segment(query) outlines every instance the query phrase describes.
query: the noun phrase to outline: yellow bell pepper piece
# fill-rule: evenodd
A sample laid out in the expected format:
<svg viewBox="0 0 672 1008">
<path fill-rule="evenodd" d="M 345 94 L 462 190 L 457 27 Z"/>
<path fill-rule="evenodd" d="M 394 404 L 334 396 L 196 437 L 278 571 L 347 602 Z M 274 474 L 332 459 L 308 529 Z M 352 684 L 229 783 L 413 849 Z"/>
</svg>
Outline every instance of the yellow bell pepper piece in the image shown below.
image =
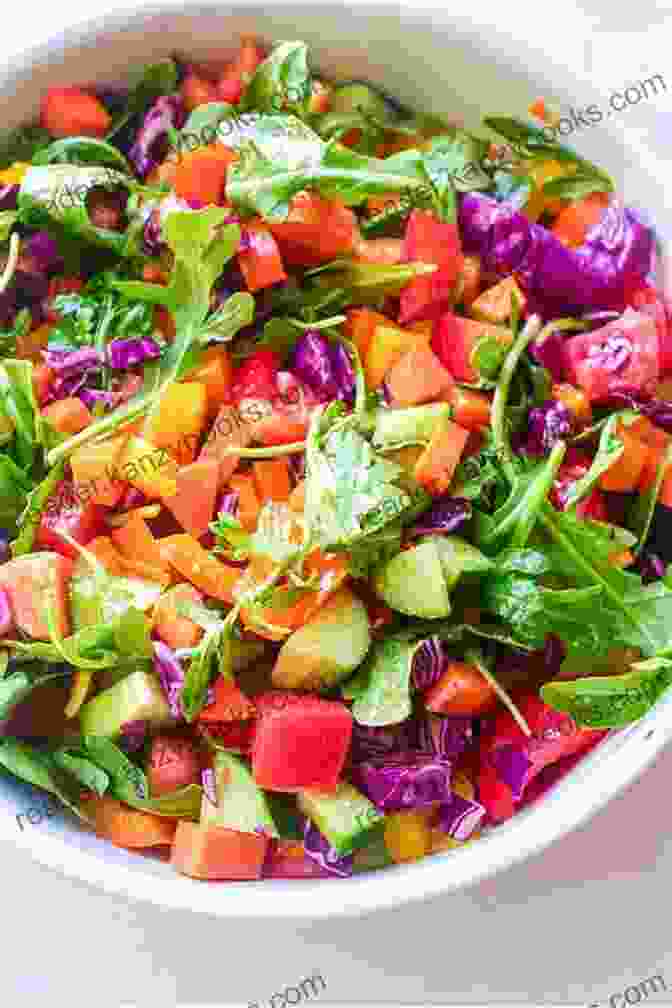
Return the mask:
<svg viewBox="0 0 672 1008">
<path fill-rule="evenodd" d="M 425 856 L 429 852 L 431 843 L 431 833 L 428 823 L 428 813 L 413 811 L 405 811 L 391 814 L 385 819 L 384 839 L 385 845 L 392 860 L 396 863 L 401 863 L 417 860 Z"/>
<path fill-rule="evenodd" d="M 27 163 L 15 162 L 8 168 L 0 171 L 0 185 L 20 185 L 26 173 L 31 166 Z"/>
</svg>

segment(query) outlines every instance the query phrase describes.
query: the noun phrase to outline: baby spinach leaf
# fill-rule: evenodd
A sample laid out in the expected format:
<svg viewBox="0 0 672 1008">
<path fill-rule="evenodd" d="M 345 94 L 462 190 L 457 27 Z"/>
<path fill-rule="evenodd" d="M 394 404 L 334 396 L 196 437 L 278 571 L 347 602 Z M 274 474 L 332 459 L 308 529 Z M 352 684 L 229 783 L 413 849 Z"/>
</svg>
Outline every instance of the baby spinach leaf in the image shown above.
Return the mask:
<svg viewBox="0 0 672 1008">
<path fill-rule="evenodd" d="M 32 482 L 26 471 L 18 466 L 8 454 L 0 454 L 0 526 L 6 530 L 12 529 L 16 523 L 21 512 L 25 509 Z"/>
<path fill-rule="evenodd" d="M 226 343 L 231 341 L 241 329 L 251 324 L 254 320 L 255 308 L 255 301 L 253 296 L 246 292 L 237 292 L 228 297 L 221 307 L 207 318 L 200 336 L 200 342 L 205 343 Z"/>
<path fill-rule="evenodd" d="M 80 818 L 88 819 L 80 806 L 79 797 L 80 788 L 61 769 L 53 760 L 50 755 L 14 738 L 0 739 L 0 766 L 17 778 L 53 794 L 71 811 Z"/>
<path fill-rule="evenodd" d="M 541 687 L 541 696 L 545 703 L 558 710 L 568 713 L 579 725 L 594 728 L 614 728 L 626 725 L 642 717 L 667 690 L 672 682 L 672 660 L 653 658 L 632 664 L 629 672 L 618 676 L 587 677 L 572 681 L 552 681 Z"/>
</svg>

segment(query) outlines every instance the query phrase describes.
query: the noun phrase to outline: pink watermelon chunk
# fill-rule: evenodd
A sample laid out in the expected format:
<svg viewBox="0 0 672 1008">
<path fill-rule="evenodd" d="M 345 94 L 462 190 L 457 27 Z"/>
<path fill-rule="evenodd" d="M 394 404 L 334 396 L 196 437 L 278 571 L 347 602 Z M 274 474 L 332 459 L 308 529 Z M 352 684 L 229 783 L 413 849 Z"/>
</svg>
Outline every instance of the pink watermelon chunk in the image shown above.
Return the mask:
<svg viewBox="0 0 672 1008">
<path fill-rule="evenodd" d="M 336 790 L 349 747 L 352 731 L 352 716 L 344 703 L 286 691 L 271 691 L 255 698 L 258 714 L 252 752 L 252 767 L 254 779 L 260 787 L 272 790 L 295 792 L 306 788 L 331 793 Z"/>
<path fill-rule="evenodd" d="M 441 221 L 430 211 L 413 210 L 407 224 L 403 242 L 402 259 L 406 262 L 420 262 L 437 265 L 438 269 L 432 274 L 415 278 L 401 291 L 399 321 L 403 325 L 422 320 L 435 319 L 451 304 L 463 262 L 458 229 L 455 224 Z"/>
<path fill-rule="evenodd" d="M 49 640 L 49 634 L 45 602 L 49 599 L 55 611 L 56 625 L 61 636 L 68 636 L 70 629 L 67 595 L 67 583 L 72 573 L 72 561 L 54 552 L 38 552 L 16 558 L 0 566 L 0 587 L 4 588 L 8 597 L 15 625 L 33 639 Z"/>
<path fill-rule="evenodd" d="M 431 345 L 441 362 L 458 382 L 474 383 L 478 380 L 478 375 L 471 363 L 472 354 L 477 342 L 484 337 L 492 337 L 504 346 L 508 346 L 513 338 L 510 330 L 502 326 L 482 322 L 458 316 L 448 311 L 442 315 L 432 337 Z"/>
<path fill-rule="evenodd" d="M 209 524 L 213 519 L 219 480 L 220 463 L 213 457 L 205 457 L 180 468 L 176 474 L 177 491 L 176 495 L 165 499 L 165 505 L 173 514 L 184 530 L 195 538 L 200 539 L 208 530 Z"/>
</svg>

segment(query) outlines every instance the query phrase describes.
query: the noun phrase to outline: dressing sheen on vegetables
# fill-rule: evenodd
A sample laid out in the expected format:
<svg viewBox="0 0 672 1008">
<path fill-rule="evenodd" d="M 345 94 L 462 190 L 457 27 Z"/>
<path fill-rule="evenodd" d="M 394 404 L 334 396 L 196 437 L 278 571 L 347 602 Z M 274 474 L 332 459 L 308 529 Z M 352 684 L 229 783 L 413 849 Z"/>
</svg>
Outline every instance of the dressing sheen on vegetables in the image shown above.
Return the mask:
<svg viewBox="0 0 672 1008">
<path fill-rule="evenodd" d="M 609 175 L 521 119 L 490 118 L 476 134 L 415 112 L 365 80 L 328 81 L 313 70 L 303 41 L 282 42 L 269 50 L 247 37 L 223 70 L 166 59 L 144 69 L 123 94 L 71 86 L 44 93 L 39 121 L 8 132 L 0 145 L 0 769 L 56 796 L 89 829 L 124 848 L 168 847 L 176 871 L 203 880 L 340 878 L 460 847 L 541 794 L 546 778 L 649 710 L 672 684 L 672 548 L 672 404 L 664 398 L 672 367 L 671 307 L 654 285 L 655 235 L 614 191 Z"/>
</svg>

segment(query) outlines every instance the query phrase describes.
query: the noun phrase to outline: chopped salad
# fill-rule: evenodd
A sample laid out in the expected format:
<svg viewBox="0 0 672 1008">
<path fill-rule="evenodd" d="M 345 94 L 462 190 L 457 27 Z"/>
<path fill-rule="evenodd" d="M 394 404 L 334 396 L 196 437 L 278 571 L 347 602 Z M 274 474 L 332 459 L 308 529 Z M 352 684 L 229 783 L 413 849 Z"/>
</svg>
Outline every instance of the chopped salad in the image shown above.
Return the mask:
<svg viewBox="0 0 672 1008">
<path fill-rule="evenodd" d="M 245 37 L 233 62 L 199 65 L 171 58 L 145 68 L 127 88 L 53 87 L 43 97 L 38 121 L 4 133 L 0 146 L 0 767 L 55 796 L 88 827 L 121 848 L 156 849 L 187 877 L 214 880 L 343 877 L 459 847 L 537 798 L 608 732 L 642 717 L 672 683 L 672 579 L 666 567 L 672 506 L 672 403 L 665 400 L 672 355 L 669 306 L 655 284 L 655 234 L 617 195 L 610 176 L 524 118 L 485 118 L 482 135 L 413 111 L 366 81 L 327 81 L 311 70 L 304 42 L 281 42 L 269 50 Z"/>
</svg>

